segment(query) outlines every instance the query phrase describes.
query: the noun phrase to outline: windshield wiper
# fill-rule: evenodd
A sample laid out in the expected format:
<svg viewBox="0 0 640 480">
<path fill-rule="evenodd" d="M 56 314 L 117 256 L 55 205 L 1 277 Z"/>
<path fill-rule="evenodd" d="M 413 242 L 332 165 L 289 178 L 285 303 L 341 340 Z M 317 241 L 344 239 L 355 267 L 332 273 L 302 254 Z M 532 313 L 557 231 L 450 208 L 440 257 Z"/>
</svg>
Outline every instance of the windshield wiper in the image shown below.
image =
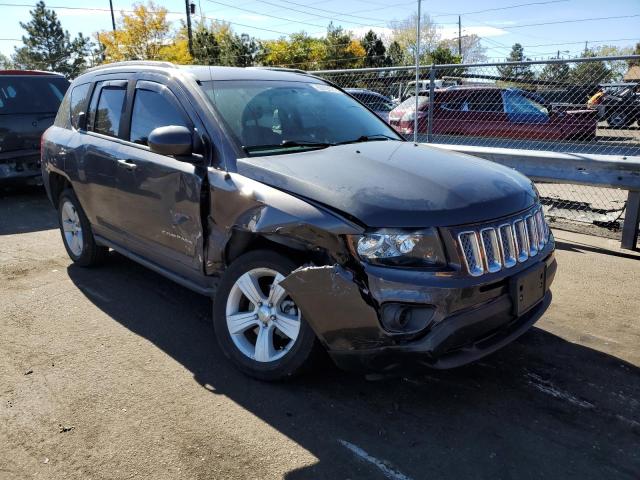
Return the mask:
<svg viewBox="0 0 640 480">
<path fill-rule="evenodd" d="M 290 140 L 283 140 L 281 143 L 275 144 L 255 145 L 242 147 L 245 152 L 250 153 L 257 150 L 266 150 L 282 148 L 304 147 L 315 148 L 326 148 L 330 146 L 337 145 L 333 143 L 323 142 L 306 141 Z"/>
<path fill-rule="evenodd" d="M 363 135 L 354 140 L 343 141 L 338 143 L 339 145 L 364 142 L 375 141 L 400 140 L 396 138 L 385 134 L 373 134 L 371 135 Z"/>
</svg>

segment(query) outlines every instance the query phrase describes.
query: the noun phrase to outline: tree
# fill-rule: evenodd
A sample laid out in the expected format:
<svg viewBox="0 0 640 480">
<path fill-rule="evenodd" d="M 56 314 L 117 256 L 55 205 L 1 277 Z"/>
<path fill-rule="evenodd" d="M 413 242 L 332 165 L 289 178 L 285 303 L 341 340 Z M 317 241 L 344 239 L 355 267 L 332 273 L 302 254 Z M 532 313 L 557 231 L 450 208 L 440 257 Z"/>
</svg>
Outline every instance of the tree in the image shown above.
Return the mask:
<svg viewBox="0 0 640 480">
<path fill-rule="evenodd" d="M 4 69 L 5 70 L 14 68 L 14 65 L 10 58 L 9 58 L 5 55 L 1 53 L 0 54 L 0 69 Z"/>
<path fill-rule="evenodd" d="M 365 52 L 366 57 L 364 60 L 364 66 L 369 67 L 381 67 L 387 65 L 386 48 L 382 41 L 373 30 L 369 30 L 360 42 Z"/>
<path fill-rule="evenodd" d="M 414 14 L 402 21 L 392 25 L 392 30 L 391 39 L 399 44 L 405 52 L 404 59 L 404 64 L 410 64 L 415 62 L 417 43 L 416 45 L 417 14 Z M 428 63 L 428 53 L 435 50 L 440 39 L 436 24 L 431 19 L 429 15 L 423 14 L 421 23 L 420 50 L 419 56 L 421 64 Z"/>
<path fill-rule="evenodd" d="M 183 63 L 190 63 L 191 59 L 188 54 L 172 48 L 167 48 L 174 40 L 167 17 L 167 9 L 150 1 L 146 4 L 137 3 L 133 5 L 133 11 L 129 15 L 122 12 L 118 27 L 115 32 L 110 31 L 97 33 L 98 41 L 104 46 L 104 61 L 109 62 L 128 60 L 166 60 L 179 58 Z"/>
<path fill-rule="evenodd" d="M 506 81 L 521 80 L 529 80 L 533 78 L 534 74 L 529 65 L 505 65 L 497 67 L 499 73 Z M 520 62 L 527 61 L 530 59 L 525 57 L 523 48 L 521 44 L 516 43 L 512 46 L 512 50 L 506 60 L 509 62 Z"/>
<path fill-rule="evenodd" d="M 584 85 L 597 85 L 597 84 L 610 81 L 612 77 L 612 72 L 603 61 L 594 61 L 590 62 L 580 62 L 572 69 L 570 78 L 573 83 Z M 596 56 L 593 51 L 587 50 L 583 53 L 583 57 L 592 57 Z"/>
<path fill-rule="evenodd" d="M 635 47 L 632 52 L 632 55 L 640 55 L 640 42 L 639 42 L 637 43 L 636 43 Z M 636 66 L 640 66 L 640 60 L 634 59 L 636 60 L 630 60 L 628 63 L 629 67 Z"/>
<path fill-rule="evenodd" d="M 445 44 L 442 43 L 437 46 L 437 48 L 428 54 L 428 63 L 432 63 L 436 65 L 453 64 L 457 64 L 461 63 L 461 56 L 453 54 L 450 48 Z"/>
<path fill-rule="evenodd" d="M 264 51 L 262 61 L 265 65 L 274 66 L 282 66 L 309 70 L 318 69 L 327 55 L 327 46 L 324 40 L 311 37 L 304 32 L 294 34 L 290 35 L 289 39 L 282 37 L 277 40 L 272 40 L 263 42 Z"/>
<path fill-rule="evenodd" d="M 221 48 L 214 32 L 203 22 L 196 24 L 193 34 L 193 57 L 194 63 L 202 65 L 219 65 L 220 61 L 220 52 Z"/>
<path fill-rule="evenodd" d="M 330 69 L 339 68 L 351 68 L 361 66 L 364 62 L 364 58 L 366 55 L 366 51 L 358 40 L 352 39 L 351 33 L 345 31 L 341 26 L 335 27 L 331 21 L 327 28 L 327 33 L 325 38 L 326 50 L 326 57 L 324 61 L 324 68 Z"/>
<path fill-rule="evenodd" d="M 392 41 L 388 49 L 388 55 L 386 61 L 387 65 L 392 66 L 400 66 L 405 65 L 406 61 L 406 55 L 405 51 L 400 44 L 396 41 Z"/>
<path fill-rule="evenodd" d="M 461 62 L 466 63 L 478 63 L 486 61 L 486 48 L 482 46 L 481 39 L 478 35 L 474 34 L 462 36 L 461 40 L 462 48 Z M 458 38 L 453 38 L 451 39 L 443 40 L 443 43 L 452 51 L 458 52 Z"/>
<path fill-rule="evenodd" d="M 69 32 L 63 29 L 61 23 L 58 19 L 55 11 L 47 9 L 44 1 L 39 1 L 36 5 L 35 9 L 30 11 L 32 19 L 26 23 L 20 22 L 20 26 L 28 33 L 22 37 L 23 47 L 16 48 L 13 57 L 13 62 L 17 68 L 47 70 L 61 73 L 68 77 L 75 77 L 88 67 L 87 60 L 90 56 L 92 45 L 89 38 L 85 37 L 80 33 L 71 41 Z"/>
<path fill-rule="evenodd" d="M 571 73 L 571 69 L 567 63 L 548 63 L 543 69 L 540 73 L 539 79 L 551 83 L 567 83 L 570 79 Z"/>
</svg>

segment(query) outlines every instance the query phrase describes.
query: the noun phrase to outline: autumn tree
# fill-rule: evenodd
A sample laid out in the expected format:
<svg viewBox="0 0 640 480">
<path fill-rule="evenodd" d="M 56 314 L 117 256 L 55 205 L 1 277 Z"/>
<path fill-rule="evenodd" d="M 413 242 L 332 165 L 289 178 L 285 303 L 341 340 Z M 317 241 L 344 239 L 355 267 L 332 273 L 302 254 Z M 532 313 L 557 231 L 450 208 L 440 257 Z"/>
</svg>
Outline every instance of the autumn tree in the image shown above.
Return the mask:
<svg viewBox="0 0 640 480">
<path fill-rule="evenodd" d="M 15 49 L 12 62 L 17 68 L 47 70 L 61 73 L 68 77 L 75 77 L 87 68 L 92 45 L 89 38 L 85 37 L 80 33 L 72 40 L 68 31 L 64 30 L 54 10 L 47 9 L 44 2 L 40 1 L 36 5 L 35 9 L 30 11 L 31 19 L 28 23 L 20 22 L 20 26 L 28 33 L 21 38 L 24 46 Z"/>
<path fill-rule="evenodd" d="M 325 58 L 327 54 L 327 47 L 324 41 L 310 36 L 304 32 L 293 34 L 288 38 L 282 37 L 277 40 L 271 40 L 263 42 L 264 53 L 262 61 L 265 65 L 274 66 L 283 66 L 308 70 L 321 68 L 321 63 Z"/>
<path fill-rule="evenodd" d="M 185 34 L 174 35 L 167 19 L 167 9 L 156 5 L 152 0 L 146 4 L 138 3 L 133 5 L 132 13 L 121 12 L 121 18 L 115 31 L 100 32 L 97 36 L 99 42 L 104 46 L 104 61 L 109 62 L 128 60 L 166 60 L 178 63 L 191 63 L 192 59 L 188 51 L 188 42 Z"/>
</svg>

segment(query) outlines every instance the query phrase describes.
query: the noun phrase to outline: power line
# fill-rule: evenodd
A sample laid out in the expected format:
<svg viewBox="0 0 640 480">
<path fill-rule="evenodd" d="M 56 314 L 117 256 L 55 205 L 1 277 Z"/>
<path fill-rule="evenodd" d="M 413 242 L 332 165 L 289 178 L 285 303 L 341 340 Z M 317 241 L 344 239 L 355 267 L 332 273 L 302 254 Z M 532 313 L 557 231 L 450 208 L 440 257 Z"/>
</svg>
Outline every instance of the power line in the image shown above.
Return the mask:
<svg viewBox="0 0 640 480">
<path fill-rule="evenodd" d="M 518 28 L 522 28 L 535 26 L 554 25 L 558 24 L 575 23 L 591 21 L 602 20 L 607 20 L 627 18 L 631 18 L 640 17 L 640 14 L 635 14 L 633 15 L 612 16 L 606 17 L 596 17 L 579 19 L 571 20 L 566 20 L 547 22 L 529 24 L 509 26 L 510 27 L 499 27 L 505 30 L 509 30 Z"/>
<path fill-rule="evenodd" d="M 527 6 L 542 5 L 567 2 L 571 0 L 548 0 L 546 1 L 540 1 L 521 4 L 517 4 L 508 6 L 492 8 L 481 10 L 466 12 L 459 13 L 437 14 L 432 17 L 452 16 L 456 16 L 460 15 L 462 16 L 495 11 L 499 11 L 518 8 Z"/>
</svg>

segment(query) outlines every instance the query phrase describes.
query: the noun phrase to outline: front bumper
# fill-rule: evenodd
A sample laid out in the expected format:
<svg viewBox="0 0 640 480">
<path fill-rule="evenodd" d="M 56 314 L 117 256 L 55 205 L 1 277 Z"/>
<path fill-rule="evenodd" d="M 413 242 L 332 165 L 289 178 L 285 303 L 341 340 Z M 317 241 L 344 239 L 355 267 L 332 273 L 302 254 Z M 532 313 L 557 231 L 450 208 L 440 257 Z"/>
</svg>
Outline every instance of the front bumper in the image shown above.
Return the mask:
<svg viewBox="0 0 640 480">
<path fill-rule="evenodd" d="M 452 368 L 472 362 L 503 347 L 524 333 L 539 319 L 549 306 L 552 297 L 549 288 L 554 278 L 557 266 L 551 241 L 535 259 L 513 268 L 507 275 L 487 275 L 483 278 L 383 268 L 366 267 L 363 275 L 357 275 L 339 266 L 309 267 L 298 269 L 281 282 L 301 309 L 305 317 L 335 362 L 346 370 L 386 372 L 402 368 L 428 367 L 441 369 Z M 428 306 L 434 309 L 433 319 L 424 330 L 409 334 L 388 332 L 381 322 L 382 307 L 392 301 L 418 306 Z M 545 263 L 544 297 L 520 317 L 515 315 L 509 280 L 515 275 L 535 267 L 541 263 Z"/>
</svg>

